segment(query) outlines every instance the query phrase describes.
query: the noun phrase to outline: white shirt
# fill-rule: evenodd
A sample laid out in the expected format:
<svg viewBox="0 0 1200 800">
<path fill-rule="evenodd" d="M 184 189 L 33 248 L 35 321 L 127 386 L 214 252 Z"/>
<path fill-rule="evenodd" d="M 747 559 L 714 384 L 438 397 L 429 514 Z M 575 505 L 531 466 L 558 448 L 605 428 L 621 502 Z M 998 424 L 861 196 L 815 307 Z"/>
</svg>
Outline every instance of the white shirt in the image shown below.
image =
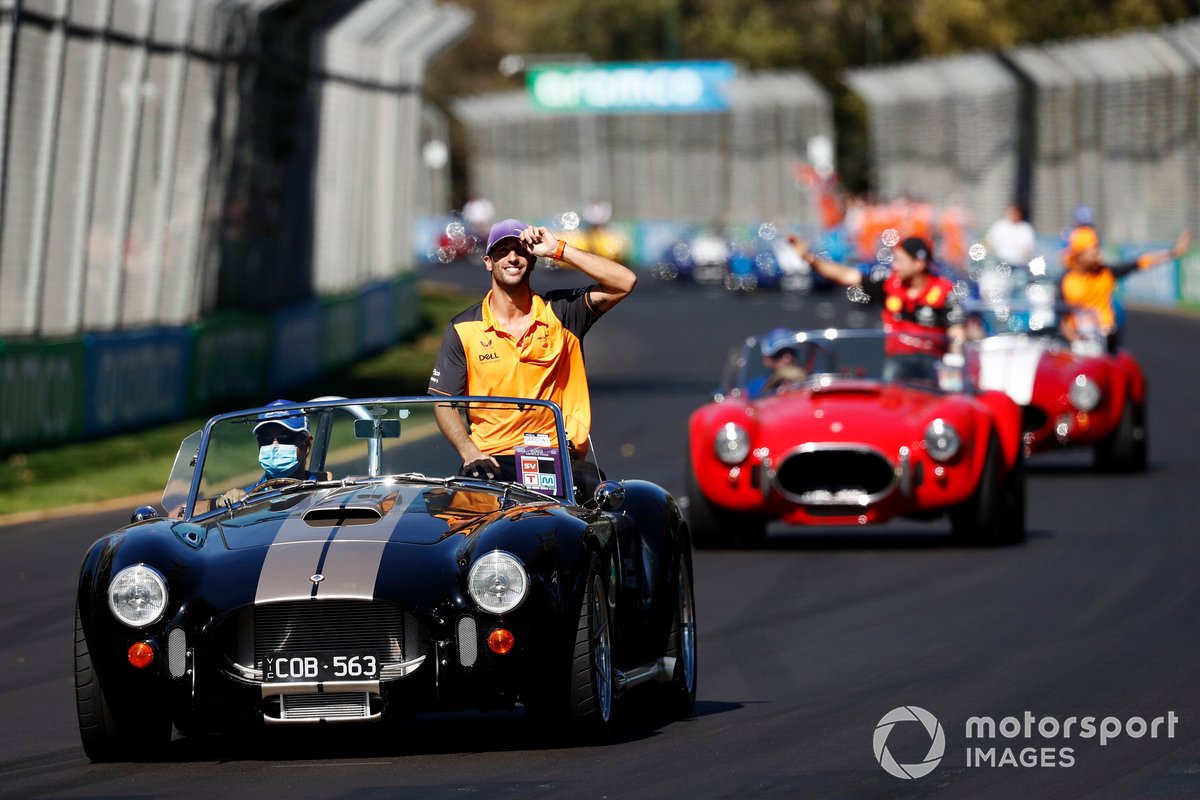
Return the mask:
<svg viewBox="0 0 1200 800">
<path fill-rule="evenodd" d="M 1005 216 L 995 222 L 987 232 L 986 239 L 992 254 L 1001 261 L 1011 264 L 1026 264 L 1033 255 L 1036 247 L 1034 230 L 1032 225 L 1026 221 L 1020 220 L 1015 222 Z"/>
</svg>

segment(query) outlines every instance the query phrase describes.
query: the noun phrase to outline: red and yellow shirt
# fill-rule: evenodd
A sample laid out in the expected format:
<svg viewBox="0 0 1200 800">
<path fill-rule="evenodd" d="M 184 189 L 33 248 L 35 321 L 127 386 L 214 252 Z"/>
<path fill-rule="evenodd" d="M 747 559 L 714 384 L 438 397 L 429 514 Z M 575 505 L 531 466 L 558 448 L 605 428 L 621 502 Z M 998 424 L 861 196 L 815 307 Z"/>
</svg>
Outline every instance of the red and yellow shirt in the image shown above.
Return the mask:
<svg viewBox="0 0 1200 800">
<path fill-rule="evenodd" d="M 888 355 L 911 353 L 926 353 L 940 357 L 947 352 L 949 343 L 946 331 L 949 326 L 963 323 L 963 313 L 950 280 L 931 274 L 921 290 L 911 294 L 894 273 L 885 278 L 870 276 L 864 279 L 862 289 L 868 301 L 882 304 L 881 317 L 886 336 L 885 348 Z"/>
<path fill-rule="evenodd" d="M 534 398 L 552 401 L 561 406 L 569 439 L 576 444 L 586 443 L 590 424 L 590 398 L 584 364 L 582 338 L 601 314 L 588 299 L 592 287 L 553 291 L 533 298 L 530 327 L 518 340 L 503 330 L 496 322 L 490 307 L 491 292 L 480 302 L 455 317 L 448 327 L 427 388 L 430 394 Z M 554 425 L 548 418 L 540 423 L 528 414 L 498 413 L 474 406 L 469 410 L 470 436 L 481 451 L 494 455 L 510 455 L 515 447 L 524 443 L 525 433 L 551 433 Z"/>
</svg>

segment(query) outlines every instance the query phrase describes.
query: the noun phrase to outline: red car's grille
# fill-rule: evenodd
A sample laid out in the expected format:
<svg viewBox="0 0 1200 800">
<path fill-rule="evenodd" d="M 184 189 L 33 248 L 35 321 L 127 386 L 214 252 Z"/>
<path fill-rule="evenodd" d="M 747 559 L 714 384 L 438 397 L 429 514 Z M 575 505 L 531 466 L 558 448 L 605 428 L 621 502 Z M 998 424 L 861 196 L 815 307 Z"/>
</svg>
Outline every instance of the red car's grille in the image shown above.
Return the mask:
<svg viewBox="0 0 1200 800">
<path fill-rule="evenodd" d="M 887 494 L 897 482 L 896 469 L 881 453 L 864 448 L 815 448 L 792 452 L 777 465 L 774 480 L 775 488 L 790 501 L 804 506 L 833 507 L 843 509 L 864 507 Z"/>
<path fill-rule="evenodd" d="M 1035 406 L 1024 406 L 1022 409 L 1022 431 L 1026 433 L 1038 431 L 1047 424 L 1048 418 L 1045 412 L 1041 409 Z"/>
</svg>

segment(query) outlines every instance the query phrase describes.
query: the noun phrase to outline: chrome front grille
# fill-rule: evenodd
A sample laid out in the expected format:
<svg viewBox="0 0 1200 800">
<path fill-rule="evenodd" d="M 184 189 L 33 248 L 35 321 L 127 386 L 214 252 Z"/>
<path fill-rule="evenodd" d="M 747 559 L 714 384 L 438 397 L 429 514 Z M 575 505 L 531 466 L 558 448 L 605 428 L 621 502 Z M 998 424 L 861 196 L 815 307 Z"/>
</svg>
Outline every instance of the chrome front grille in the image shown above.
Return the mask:
<svg viewBox="0 0 1200 800">
<path fill-rule="evenodd" d="M 393 605 L 371 601 L 341 599 L 292 601 L 260 605 L 241 610 L 224 622 L 215 637 L 228 671 L 240 678 L 260 682 L 264 680 L 264 665 L 266 657 L 278 653 L 344 652 L 348 654 L 375 653 L 380 660 L 380 681 L 401 677 L 416 666 L 413 662 L 421 657 L 423 649 L 416 620 Z"/>
<path fill-rule="evenodd" d="M 280 700 L 280 721 L 302 721 L 352 719 L 362 719 L 370 717 L 370 705 L 368 693 L 363 692 L 347 692 L 339 693 L 303 694 L 281 695 Z"/>
<path fill-rule="evenodd" d="M 777 464 L 772 481 L 777 491 L 792 502 L 806 506 L 844 509 L 861 508 L 875 502 L 890 492 L 897 483 L 897 469 L 880 453 L 869 448 L 852 446 L 807 445 L 788 454 Z"/>
</svg>

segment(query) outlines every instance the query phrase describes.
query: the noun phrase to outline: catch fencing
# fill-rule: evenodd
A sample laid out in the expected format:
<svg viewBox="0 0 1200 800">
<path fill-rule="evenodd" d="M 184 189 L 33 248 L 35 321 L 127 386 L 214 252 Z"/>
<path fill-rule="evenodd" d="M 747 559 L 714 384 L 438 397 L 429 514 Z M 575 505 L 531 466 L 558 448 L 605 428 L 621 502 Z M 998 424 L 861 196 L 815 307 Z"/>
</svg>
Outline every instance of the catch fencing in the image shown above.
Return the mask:
<svg viewBox="0 0 1200 800">
<path fill-rule="evenodd" d="M 848 83 L 868 104 L 875 185 L 885 198 L 907 195 L 938 203 L 958 202 L 968 208 L 977 226 L 985 229 L 1014 199 L 1026 203 L 1035 227 L 1053 236 L 1071 224 L 1076 206 L 1088 205 L 1104 238 L 1111 243 L 1146 245 L 1173 241 L 1180 230 L 1200 224 L 1200 145 L 1197 110 L 1200 105 L 1200 20 L 1109 36 L 1018 47 L 996 54 L 980 53 L 849 72 Z"/>
<path fill-rule="evenodd" d="M 144 426 L 234 402 L 259 403 L 409 335 L 417 324 L 412 219 L 449 211 L 448 119 L 422 97 L 426 65 L 467 30 L 470 13 L 428 0 L 0 0 L 0 452 Z"/>
<path fill-rule="evenodd" d="M 610 203 L 614 220 L 667 220 L 704 224 L 736 225 L 772 220 L 796 224 L 815 224 L 818 217 L 817 198 L 798 172 L 809 160 L 814 141 L 832 148 L 834 130 L 829 96 L 808 75 L 796 72 L 740 74 L 726 85 L 727 110 L 710 112 L 556 113 L 537 109 L 525 91 L 480 95 L 459 100 L 452 111 L 464 126 L 470 147 L 469 180 L 472 192 L 498 202 L 498 216 L 534 219 L 580 211 L 590 202 Z"/>
<path fill-rule="evenodd" d="M 472 21 L 468 11 L 426 0 L 0 0 L 0 337 L 52 337 L 190 323 L 229 309 L 269 312 L 318 297 L 351 292 L 411 269 L 413 216 L 445 212 L 449 177 L 444 157 L 446 119 L 422 99 L 427 62 L 461 36 Z"/>
</svg>

